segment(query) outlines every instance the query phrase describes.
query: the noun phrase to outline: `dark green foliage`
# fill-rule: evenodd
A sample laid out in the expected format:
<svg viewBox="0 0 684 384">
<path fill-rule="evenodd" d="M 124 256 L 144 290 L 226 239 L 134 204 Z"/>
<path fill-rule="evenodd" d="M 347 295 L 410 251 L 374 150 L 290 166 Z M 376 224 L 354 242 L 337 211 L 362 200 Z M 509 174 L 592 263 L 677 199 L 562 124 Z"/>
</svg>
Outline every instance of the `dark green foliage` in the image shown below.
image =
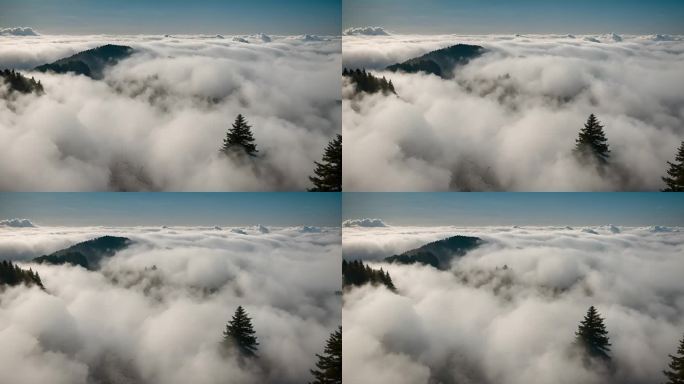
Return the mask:
<svg viewBox="0 0 684 384">
<path fill-rule="evenodd" d="M 44 255 L 33 259 L 33 262 L 51 264 L 65 264 L 78 265 L 90 270 L 94 270 L 98 269 L 100 263 L 103 258 L 113 256 L 116 252 L 125 248 L 133 242 L 129 239 L 124 237 L 106 236 L 105 236 L 79 243 L 65 249 L 60 250 L 48 255 Z"/>
<path fill-rule="evenodd" d="M 361 260 L 349 261 L 343 260 L 342 266 L 343 282 L 343 287 L 354 286 L 361 286 L 369 283 L 373 285 L 382 284 L 392 291 L 397 291 L 388 272 L 384 271 L 381 267 L 378 271 L 365 264 Z"/>
<path fill-rule="evenodd" d="M 418 248 L 407 251 L 399 255 L 396 255 L 385 258 L 385 261 L 392 263 L 409 264 L 419 263 L 432 266 L 438 269 L 448 269 L 453 258 L 459 256 L 463 256 L 469 251 L 477 247 L 482 244 L 482 239 L 475 237 L 463 236 L 457 235 L 441 240 L 429 243 Z"/>
<path fill-rule="evenodd" d="M 256 357 L 256 353 L 259 345 L 250 318 L 242 306 L 238 306 L 230 322 L 227 324 L 226 329 L 223 334 L 224 338 L 222 344 L 227 349 L 236 349 L 243 357 Z"/>
<path fill-rule="evenodd" d="M 610 348 L 608 333 L 602 319 L 594 306 L 591 306 L 582 320 L 576 333 L 576 343 L 589 357 L 610 360 L 609 352 Z"/>
<path fill-rule="evenodd" d="M 114 65 L 119 61 L 128 57 L 133 53 L 133 48 L 126 46 L 109 44 L 81 52 L 66 58 L 63 58 L 52 63 L 41 65 L 34 69 L 41 72 L 53 72 L 61 74 L 70 72 L 79 75 L 83 75 L 95 79 L 101 79 L 107 66 Z"/>
<path fill-rule="evenodd" d="M 30 286 L 35 284 L 42 289 L 44 289 L 39 273 L 32 271 L 32 269 L 25 270 L 14 264 L 10 261 L 2 261 L 0 264 L 0 286 L 5 285 L 14 286 L 20 284 L 24 284 Z"/>
<path fill-rule="evenodd" d="M 573 152 L 579 161 L 584 162 L 594 162 L 600 166 L 606 165 L 610 152 L 603 129 L 604 128 L 599 122 L 594 114 L 590 114 L 589 118 L 582 129 L 580 130 L 578 139 L 576 139 L 576 145 Z"/>
<path fill-rule="evenodd" d="M 667 172 L 668 176 L 662 178 L 667 186 L 663 191 L 666 192 L 684 192 L 684 141 L 682 141 L 679 148 L 675 158 L 675 163 L 667 162 L 670 167 Z"/>
<path fill-rule="evenodd" d="M 386 69 L 394 72 L 399 71 L 409 73 L 423 72 L 429 74 L 433 74 L 443 78 L 452 78 L 454 70 L 457 66 L 466 64 L 471 60 L 481 55 L 486 51 L 483 47 L 475 45 L 457 44 L 452 46 L 430 52 L 419 57 L 413 58 L 406 61 L 388 66 Z"/>
<path fill-rule="evenodd" d="M 251 128 L 247 123 L 243 115 L 238 114 L 231 128 L 227 133 L 222 145 L 221 152 L 227 155 L 235 155 L 233 154 L 241 155 L 245 154 L 249 156 L 255 156 L 258 151 L 254 143 L 254 139 L 252 135 Z"/>
<path fill-rule="evenodd" d="M 679 345 L 676 356 L 670 355 L 671 361 L 668 366 L 669 370 L 663 372 L 668 379 L 667 384 L 684 384 L 684 338 L 682 338 Z"/>
<path fill-rule="evenodd" d="M 24 76 L 21 73 L 6 69 L 0 72 L 0 81 L 4 81 L 8 85 L 10 92 L 17 92 L 26 94 L 34 92 L 39 95 L 44 93 L 43 87 L 40 81 L 36 81 L 33 77 L 29 79 Z"/>
<path fill-rule="evenodd" d="M 381 92 L 385 94 L 391 93 L 396 94 L 393 84 L 391 80 L 387 81 L 385 77 L 379 78 L 373 76 L 370 72 L 366 72 L 364 68 L 362 71 L 361 69 L 349 70 L 345 68 L 343 71 L 343 76 L 349 78 L 355 85 L 355 89 L 357 93 L 364 92 L 372 94 L 373 93 Z"/>
<path fill-rule="evenodd" d="M 325 150 L 321 163 L 315 162 L 316 167 L 314 171 L 315 175 L 309 177 L 310 181 L 314 184 L 314 188 L 308 190 L 312 192 L 340 192 L 342 189 L 342 137 L 338 134 L 328 145 Z"/>
<path fill-rule="evenodd" d="M 332 333 L 326 343 L 324 350 L 324 355 L 316 354 L 318 361 L 316 364 L 316 370 L 310 370 L 315 379 L 310 384 L 342 384 L 342 328 L 340 327 Z"/>
</svg>

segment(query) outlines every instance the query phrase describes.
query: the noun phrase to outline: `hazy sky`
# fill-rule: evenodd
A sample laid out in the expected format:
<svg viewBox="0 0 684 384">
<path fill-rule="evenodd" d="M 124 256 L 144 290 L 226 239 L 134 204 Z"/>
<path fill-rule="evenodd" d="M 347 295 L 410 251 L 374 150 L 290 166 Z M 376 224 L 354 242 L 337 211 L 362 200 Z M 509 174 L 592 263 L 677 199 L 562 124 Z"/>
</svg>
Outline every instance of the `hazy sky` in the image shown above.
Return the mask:
<svg viewBox="0 0 684 384">
<path fill-rule="evenodd" d="M 391 225 L 413 225 L 417 226 L 448 225 L 464 226 L 505 225 L 597 225 L 611 224 L 630 226 L 664 225 L 673 226 L 684 226 L 684 194 L 671 193 L 570 193 L 468 193 L 345 193 L 343 197 L 343 219 L 368 218 L 380 218 Z"/>
<path fill-rule="evenodd" d="M 646 34 L 658 33 L 677 34 L 684 33 L 684 0 L 577 0 L 573 1 L 539 0 L 426 0 L 343 0 L 343 27 L 382 26 L 389 30 L 401 33 L 471 33 L 476 34 L 499 33 L 623 33 Z"/>
<path fill-rule="evenodd" d="M 96 225 L 128 226 L 143 225 L 159 225 L 242 226 L 259 224 L 278 226 L 304 225 L 327 226 L 340 226 L 340 198 L 338 193 L 271 193 L 260 192 L 256 193 L 0 193 L 0 219 L 19 218 L 26 218 L 38 225 L 63 226 Z"/>
<path fill-rule="evenodd" d="M 194 1 L 180 0 L 67 0 L 53 1 L 31 0 L 0 0 L 0 27 L 29 26 L 44 34 L 180 34 L 184 33 L 229 34 L 251 34 L 261 32 L 271 34 L 317 34 L 340 35 L 341 0 L 243 0 L 198 0 Z"/>
</svg>

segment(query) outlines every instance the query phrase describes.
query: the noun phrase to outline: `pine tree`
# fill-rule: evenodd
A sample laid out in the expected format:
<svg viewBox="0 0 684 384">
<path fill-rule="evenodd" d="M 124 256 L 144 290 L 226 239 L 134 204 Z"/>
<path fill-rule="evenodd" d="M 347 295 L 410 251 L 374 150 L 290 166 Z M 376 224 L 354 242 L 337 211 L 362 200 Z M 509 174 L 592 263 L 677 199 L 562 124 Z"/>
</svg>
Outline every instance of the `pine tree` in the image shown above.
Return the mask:
<svg viewBox="0 0 684 384">
<path fill-rule="evenodd" d="M 609 360 L 610 345 L 608 334 L 602 319 L 594 306 L 591 306 L 587 312 L 576 333 L 576 343 L 591 357 L 596 357 Z"/>
<path fill-rule="evenodd" d="M 588 119 L 584 126 L 580 131 L 578 139 L 576 139 L 576 145 L 574 151 L 575 156 L 582 161 L 593 159 L 600 165 L 605 165 L 608 160 L 610 152 L 603 129 L 604 128 L 597 119 L 594 114 L 590 114 Z"/>
<path fill-rule="evenodd" d="M 326 343 L 323 355 L 316 354 L 318 361 L 316 364 L 316 369 L 311 371 L 311 372 L 315 379 L 315 380 L 309 384 L 342 384 L 342 328 L 340 327 L 332 333 Z"/>
<path fill-rule="evenodd" d="M 684 141 L 682 141 L 675 158 L 676 163 L 666 162 L 671 168 L 667 171 L 668 177 L 662 177 L 662 180 L 667 184 L 667 188 L 663 189 L 664 192 L 684 192 Z"/>
<path fill-rule="evenodd" d="M 669 355 L 672 361 L 668 364 L 669 370 L 663 372 L 668 379 L 667 384 L 684 384 L 684 338 L 682 338 L 677 352 L 677 356 Z"/>
<path fill-rule="evenodd" d="M 309 178 L 315 187 L 308 190 L 312 192 L 338 192 L 342 190 L 342 137 L 338 134 L 328 145 L 326 149 L 321 162 L 315 162 L 316 167 L 314 171 L 315 176 L 310 176 Z"/>
<path fill-rule="evenodd" d="M 237 348 L 241 355 L 248 357 L 256 357 L 257 346 L 259 345 L 252 326 L 251 320 L 242 306 L 238 306 L 231 320 L 227 325 L 223 335 L 224 336 L 223 345 L 226 348 Z"/>
<path fill-rule="evenodd" d="M 251 126 L 247 124 L 247 122 L 242 114 L 238 114 L 231 128 L 227 133 L 222 146 L 221 150 L 224 154 L 229 155 L 233 153 L 244 154 L 251 156 L 256 156 L 257 150 L 251 130 Z"/>
</svg>

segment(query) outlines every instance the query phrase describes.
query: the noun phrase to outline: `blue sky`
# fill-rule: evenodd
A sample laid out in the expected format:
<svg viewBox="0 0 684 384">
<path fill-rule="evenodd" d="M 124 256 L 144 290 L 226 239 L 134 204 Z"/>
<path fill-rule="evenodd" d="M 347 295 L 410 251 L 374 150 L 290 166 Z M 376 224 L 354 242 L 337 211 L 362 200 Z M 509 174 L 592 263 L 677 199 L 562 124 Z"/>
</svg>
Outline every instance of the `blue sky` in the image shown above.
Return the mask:
<svg viewBox="0 0 684 384">
<path fill-rule="evenodd" d="M 338 193 L 264 193 L 0 193 L 0 219 L 19 218 L 26 218 L 39 225 L 72 226 L 102 225 L 117 226 L 158 225 L 240 226 L 260 224 L 278 226 L 304 225 L 321 226 L 340 226 L 340 197 Z"/>
<path fill-rule="evenodd" d="M 650 34 L 655 33 L 684 34 L 684 0 L 576 0 L 572 1 L 546 0 L 343 0 L 343 27 L 366 26 L 381 26 L 398 33 L 468 33 L 477 34 L 500 33 L 619 33 Z"/>
<path fill-rule="evenodd" d="M 269 34 L 316 34 L 339 35 L 341 26 L 341 0 L 197 0 L 193 1 L 169 0 L 61 0 L 57 1 L 41 0 L 0 0 L 0 27 L 29 26 L 45 34 L 189 34 L 195 33 L 218 34 L 251 34 L 261 32 Z"/>
<path fill-rule="evenodd" d="M 507 225 L 597 225 L 610 224 L 630 226 L 664 225 L 669 226 L 684 226 L 684 193 L 659 193 L 654 193 L 343 193 L 343 219 L 366 218 L 380 218 L 390 224 L 424 226 L 448 225 L 467 226 Z"/>
</svg>

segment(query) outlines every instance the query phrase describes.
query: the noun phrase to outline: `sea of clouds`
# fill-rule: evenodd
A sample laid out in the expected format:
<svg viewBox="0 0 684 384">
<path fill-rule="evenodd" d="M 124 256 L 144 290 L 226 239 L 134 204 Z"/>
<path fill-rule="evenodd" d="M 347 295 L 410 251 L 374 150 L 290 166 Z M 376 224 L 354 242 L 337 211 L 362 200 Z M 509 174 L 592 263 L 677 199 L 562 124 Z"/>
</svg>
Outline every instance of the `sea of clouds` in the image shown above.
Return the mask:
<svg viewBox="0 0 684 384">
<path fill-rule="evenodd" d="M 343 308 L 344 382 L 364 382 L 364 378 L 373 377 L 375 383 L 514 384 L 533 383 L 615 383 L 628 384 L 665 382 L 663 373 L 684 332 L 684 229 L 665 227 L 632 228 L 609 225 L 594 227 L 483 227 L 479 228 L 427 227 L 343 228 L 343 255 L 345 259 L 362 259 L 389 272 L 398 291 L 393 293 L 381 286 L 365 286 L 345 291 Z M 428 266 L 386 264 L 381 259 L 433 241 L 460 234 L 481 237 L 486 243 L 453 262 L 450 270 L 441 271 Z M 577 327 L 590 305 L 595 305 L 605 320 L 612 346 L 613 373 L 585 365 L 571 349 Z"/>
<path fill-rule="evenodd" d="M 340 287 L 340 228 L 321 228 L 315 233 L 297 228 L 256 227 L 236 228 L 206 227 L 144 227 L 130 228 L 96 227 L 83 228 L 63 227 L 0 228 L 0 259 L 19 260 L 20 265 L 38 271 L 46 290 L 19 286 L 0 290 L 0 345 L 0 368 L 4 382 L 33 384 L 124 383 L 172 384 L 177 383 L 304 383 L 312 378 L 310 372 L 330 333 L 340 325 L 341 308 Z M 101 235 L 126 236 L 136 243 L 106 261 L 100 271 L 87 271 L 81 267 L 38 265 L 27 263 L 30 258 L 55 251 Z M 242 362 L 234 356 L 224 356 L 218 348 L 225 326 L 238 305 L 242 305 L 252 318 L 259 344 L 259 358 L 252 362 Z"/>
<path fill-rule="evenodd" d="M 373 36 L 364 35 L 364 28 L 356 28 L 343 37 L 344 54 L 343 65 L 348 68 L 364 68 L 392 80 L 398 96 L 368 95 L 354 98 L 353 85 L 343 82 L 344 190 L 370 191 L 479 190 L 540 190 L 573 191 L 658 190 L 664 187 L 661 179 L 684 136 L 684 40 L 681 36 L 660 35 L 640 36 L 611 34 L 605 35 L 383 35 L 373 28 Z M 383 70 L 386 66 L 458 43 L 481 45 L 489 52 L 456 70 L 454 79 L 444 80 L 432 75 L 391 73 Z M 591 167 L 582 167 L 572 156 L 575 139 L 590 113 L 595 113 L 604 126 L 611 152 L 611 167 L 603 174 Z"/>
<path fill-rule="evenodd" d="M 0 69 L 16 69 L 41 81 L 46 95 L 7 96 L 6 87 L 0 85 L 0 190 L 70 190 L 303 190 L 311 186 L 308 179 L 328 142 L 340 133 L 341 120 L 340 93 L 341 42 L 339 37 L 313 36 L 268 36 L 263 34 L 246 36 L 102 36 L 20 36 L 9 30 L 0 34 Z M 37 66 L 107 43 L 129 45 L 137 51 L 134 55 L 110 68 L 101 82 L 82 76 L 45 74 L 30 71 Z M 234 161 L 218 154 L 224 137 L 238 113 L 242 113 L 251 126 L 260 155 L 252 161 Z"/>
</svg>

